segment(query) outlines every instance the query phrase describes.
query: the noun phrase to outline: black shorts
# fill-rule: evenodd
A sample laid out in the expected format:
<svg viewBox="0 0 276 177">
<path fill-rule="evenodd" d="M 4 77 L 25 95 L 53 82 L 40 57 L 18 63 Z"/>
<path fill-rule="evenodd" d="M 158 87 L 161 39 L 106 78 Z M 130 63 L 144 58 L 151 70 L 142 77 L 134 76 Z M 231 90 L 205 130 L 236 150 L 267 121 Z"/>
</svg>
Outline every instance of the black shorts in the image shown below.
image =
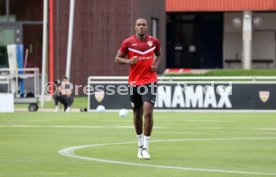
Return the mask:
<svg viewBox="0 0 276 177">
<path fill-rule="evenodd" d="M 156 100 L 157 90 L 157 83 L 154 82 L 149 84 L 137 86 L 131 85 L 129 85 L 129 92 L 130 96 L 131 106 L 133 109 L 136 109 L 142 106 L 144 102 L 148 102 L 154 105 Z"/>
</svg>

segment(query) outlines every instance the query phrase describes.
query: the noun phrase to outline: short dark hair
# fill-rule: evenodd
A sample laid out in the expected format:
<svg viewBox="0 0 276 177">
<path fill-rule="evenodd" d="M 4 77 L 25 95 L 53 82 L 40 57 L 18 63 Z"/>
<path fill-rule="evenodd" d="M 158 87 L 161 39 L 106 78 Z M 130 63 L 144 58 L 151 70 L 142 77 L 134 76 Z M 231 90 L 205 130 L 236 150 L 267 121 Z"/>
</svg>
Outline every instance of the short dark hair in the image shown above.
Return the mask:
<svg viewBox="0 0 276 177">
<path fill-rule="evenodd" d="M 144 18 L 140 17 L 136 19 L 135 24 L 136 24 L 138 20 L 144 20 L 147 24 L 147 20 Z"/>
<path fill-rule="evenodd" d="M 61 81 L 58 79 L 54 81 L 55 85 L 60 85 Z"/>
</svg>

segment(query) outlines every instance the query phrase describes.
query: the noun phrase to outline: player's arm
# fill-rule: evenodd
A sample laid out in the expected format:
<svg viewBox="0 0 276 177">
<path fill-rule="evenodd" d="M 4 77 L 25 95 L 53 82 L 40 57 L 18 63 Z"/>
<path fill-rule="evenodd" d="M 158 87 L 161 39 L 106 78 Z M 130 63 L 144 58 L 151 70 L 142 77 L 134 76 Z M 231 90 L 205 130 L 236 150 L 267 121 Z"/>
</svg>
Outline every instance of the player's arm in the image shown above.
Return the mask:
<svg viewBox="0 0 276 177">
<path fill-rule="evenodd" d="M 71 88 L 71 83 L 68 84 L 64 87 L 66 87 L 65 90 L 65 95 L 67 96 L 71 96 L 72 94 L 73 88 Z"/>
<path fill-rule="evenodd" d="M 115 58 L 115 63 L 118 64 L 129 64 L 129 60 L 125 58 L 126 54 L 119 50 L 118 51 Z"/>
<path fill-rule="evenodd" d="M 130 59 L 125 58 L 126 56 L 127 55 L 120 50 L 118 50 L 118 51 L 115 58 L 115 63 L 118 64 L 136 64 L 138 62 L 138 58 L 136 57 L 134 57 Z"/>
<path fill-rule="evenodd" d="M 72 94 L 72 90 L 70 89 L 66 89 L 65 92 L 66 97 L 67 96 L 71 96 Z"/>
<path fill-rule="evenodd" d="M 151 67 L 152 72 L 153 71 L 157 71 L 158 66 L 159 66 L 161 61 L 162 53 L 161 48 L 159 51 L 155 52 L 156 57 Z"/>
<path fill-rule="evenodd" d="M 59 95 L 63 95 L 62 87 L 61 83 L 59 86 L 58 84 L 57 91 Z"/>
</svg>

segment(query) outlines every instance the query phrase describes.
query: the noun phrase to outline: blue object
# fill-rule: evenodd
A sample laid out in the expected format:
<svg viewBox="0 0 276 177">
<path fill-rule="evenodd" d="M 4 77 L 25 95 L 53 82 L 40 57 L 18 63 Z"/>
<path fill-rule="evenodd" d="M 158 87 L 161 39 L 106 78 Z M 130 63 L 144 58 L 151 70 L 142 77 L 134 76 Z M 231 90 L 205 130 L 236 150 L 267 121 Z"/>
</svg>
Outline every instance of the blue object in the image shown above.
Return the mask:
<svg viewBox="0 0 276 177">
<path fill-rule="evenodd" d="M 24 49 L 22 44 L 18 44 L 20 45 L 16 45 L 16 51 L 17 61 L 18 69 L 22 69 L 24 68 L 23 61 L 23 52 L 24 54 L 23 49 Z M 20 94 L 19 92 L 20 97 L 24 96 L 24 80 L 19 78 L 18 82 L 19 86 L 19 90 Z M 18 71 L 18 74 L 22 74 L 25 73 L 21 70 L 22 71 Z"/>
</svg>

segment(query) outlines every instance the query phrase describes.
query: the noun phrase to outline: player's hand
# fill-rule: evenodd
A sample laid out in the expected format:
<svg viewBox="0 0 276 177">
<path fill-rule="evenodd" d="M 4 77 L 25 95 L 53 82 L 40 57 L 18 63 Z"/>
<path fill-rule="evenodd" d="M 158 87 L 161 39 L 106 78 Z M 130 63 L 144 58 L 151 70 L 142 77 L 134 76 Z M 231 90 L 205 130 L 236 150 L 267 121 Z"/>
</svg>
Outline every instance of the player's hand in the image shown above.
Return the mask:
<svg viewBox="0 0 276 177">
<path fill-rule="evenodd" d="M 72 90 L 68 89 L 65 90 L 65 95 L 68 96 L 72 95 Z"/>
<path fill-rule="evenodd" d="M 157 66 L 153 65 L 151 67 L 151 71 L 156 72 L 157 70 Z"/>
<path fill-rule="evenodd" d="M 130 59 L 129 64 L 132 64 L 130 65 L 135 64 L 138 62 L 138 58 L 139 57 L 135 56 L 134 57 Z"/>
</svg>

